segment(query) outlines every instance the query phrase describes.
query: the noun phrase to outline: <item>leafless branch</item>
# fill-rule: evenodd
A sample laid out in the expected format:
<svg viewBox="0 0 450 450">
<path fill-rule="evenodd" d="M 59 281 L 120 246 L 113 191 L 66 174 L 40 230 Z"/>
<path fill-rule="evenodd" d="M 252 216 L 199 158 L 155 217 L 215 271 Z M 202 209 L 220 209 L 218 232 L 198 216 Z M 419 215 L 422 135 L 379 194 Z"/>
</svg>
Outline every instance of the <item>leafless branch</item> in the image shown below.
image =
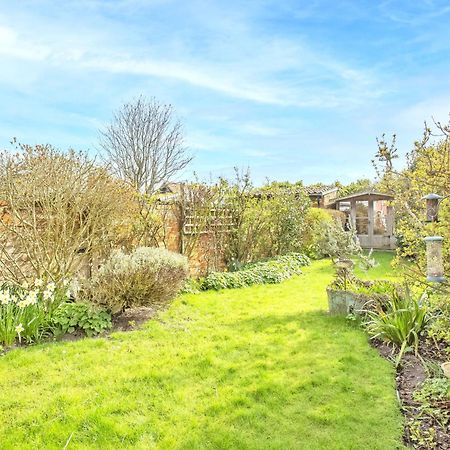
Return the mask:
<svg viewBox="0 0 450 450">
<path fill-rule="evenodd" d="M 167 182 L 176 174 L 186 167 L 192 159 L 185 146 L 181 122 L 174 117 L 174 112 L 171 105 L 162 104 L 153 98 L 149 100 L 141 96 L 130 103 L 126 103 L 115 113 L 112 121 L 105 129 L 101 131 L 100 144 L 113 171 L 120 177 L 139 191 L 146 194 L 152 194 L 163 184 Z"/>
</svg>

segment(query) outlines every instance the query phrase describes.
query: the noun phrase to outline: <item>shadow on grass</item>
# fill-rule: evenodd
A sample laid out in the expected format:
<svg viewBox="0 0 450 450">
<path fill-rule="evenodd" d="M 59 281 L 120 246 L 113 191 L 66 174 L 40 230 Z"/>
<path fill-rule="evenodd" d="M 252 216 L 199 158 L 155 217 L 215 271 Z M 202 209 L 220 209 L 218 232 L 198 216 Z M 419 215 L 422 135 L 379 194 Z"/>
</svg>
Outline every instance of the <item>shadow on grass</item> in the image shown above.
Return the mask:
<svg viewBox="0 0 450 450">
<path fill-rule="evenodd" d="M 355 329 L 347 323 L 345 318 L 340 316 L 330 316 L 328 312 L 323 310 L 315 310 L 291 314 L 274 314 L 262 315 L 247 319 L 233 322 L 228 325 L 231 327 L 236 328 L 242 331 L 261 332 L 267 329 L 274 328 L 287 328 L 291 329 L 293 325 L 303 329 L 307 328 L 316 329 L 324 329 L 328 330 L 334 328 L 338 331 L 342 331 L 342 329 L 347 327 Z"/>
</svg>

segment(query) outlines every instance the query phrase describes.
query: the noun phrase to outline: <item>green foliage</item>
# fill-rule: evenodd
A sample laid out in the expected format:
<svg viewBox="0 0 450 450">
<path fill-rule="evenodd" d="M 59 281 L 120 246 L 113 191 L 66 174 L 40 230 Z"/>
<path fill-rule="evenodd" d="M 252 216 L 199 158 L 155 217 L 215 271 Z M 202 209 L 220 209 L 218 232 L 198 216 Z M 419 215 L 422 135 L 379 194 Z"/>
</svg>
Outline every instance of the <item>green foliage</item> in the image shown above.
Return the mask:
<svg viewBox="0 0 450 450">
<path fill-rule="evenodd" d="M 428 336 L 438 341 L 441 341 L 447 344 L 447 350 L 450 355 L 450 295 L 435 294 L 430 296 L 430 304 L 431 314 L 433 318 L 427 330 Z"/>
<path fill-rule="evenodd" d="M 404 293 L 400 293 L 395 289 L 392 296 L 387 303 L 380 305 L 373 311 L 369 311 L 368 315 L 368 319 L 365 325 L 372 338 L 377 338 L 394 345 L 399 348 L 399 353 L 397 359 L 397 366 L 406 350 L 414 349 L 416 354 L 418 353 L 419 338 L 429 319 L 427 306 L 414 298 L 412 296 L 408 288 Z"/>
<path fill-rule="evenodd" d="M 398 290 L 398 286 L 393 283 L 389 281 L 383 280 L 378 280 L 373 282 L 359 283 L 355 283 L 351 285 L 350 290 L 356 293 L 364 294 L 368 295 L 375 294 L 381 294 L 388 295 L 392 296 Z"/>
<path fill-rule="evenodd" d="M 327 256 L 334 260 L 341 259 L 348 259 L 358 254 L 363 253 L 356 235 L 356 230 L 353 229 L 349 231 L 344 230 L 342 225 L 339 221 L 335 220 L 325 224 L 324 231 L 320 245 L 320 251 L 323 256 Z"/>
<path fill-rule="evenodd" d="M 446 378 L 431 378 L 426 380 L 425 380 L 420 390 L 414 393 L 414 399 L 422 404 L 426 404 L 430 405 L 433 403 L 441 400 L 450 399 L 450 379 Z"/>
<path fill-rule="evenodd" d="M 327 210 L 319 208 L 313 208 L 313 207 L 307 210 L 305 218 L 305 228 L 303 238 L 303 247 L 306 254 L 313 259 L 319 259 L 324 257 L 324 238 L 326 235 L 328 228 L 333 225 L 334 218 Z"/>
<path fill-rule="evenodd" d="M 435 425 L 438 424 L 442 430 L 448 430 L 450 423 L 450 411 L 444 406 L 450 402 L 450 379 L 440 377 L 426 379 L 419 390 L 413 393 L 413 398 L 418 404 L 415 408 L 415 415 L 408 423 L 411 439 L 419 448 L 437 448 L 436 437 L 436 429 Z"/>
<path fill-rule="evenodd" d="M 392 282 L 387 280 L 365 281 L 354 276 L 353 273 L 347 273 L 345 279 L 342 277 L 336 277 L 332 284 L 330 286 L 335 289 L 346 290 L 358 294 L 370 295 L 377 294 L 391 296 L 399 289 L 398 285 Z"/>
<path fill-rule="evenodd" d="M 69 294 L 67 288 L 62 285 L 58 287 L 55 283 L 51 282 L 46 284 L 41 280 L 36 280 L 33 286 L 30 287 L 26 284 L 21 286 L 3 285 L 0 291 L 0 343 L 8 346 L 13 344 L 17 341 L 30 343 L 39 341 L 51 331 L 51 323 L 52 317 L 59 304 L 67 300 Z"/>
<path fill-rule="evenodd" d="M 284 254 L 291 252 L 301 252 L 304 245 L 305 215 L 310 205 L 310 201 L 302 185 L 292 185 L 284 183 L 271 183 L 257 190 L 253 185 L 248 173 L 243 175 L 237 174 L 235 183 L 227 186 L 225 200 L 231 220 L 234 225 L 230 232 L 226 234 L 226 242 L 224 246 L 225 258 L 229 264 L 245 263 Z"/>
<path fill-rule="evenodd" d="M 398 238 L 398 257 L 412 261 L 423 278 L 426 269 L 425 246 L 423 240 L 425 236 L 439 235 L 444 237 L 443 249 L 445 269 L 450 271 L 450 128 L 437 122 L 435 130 L 425 127 L 422 139 L 416 141 L 413 148 L 407 155 L 407 168 L 397 171 L 393 165 L 398 156 L 394 137 L 390 146 L 383 137 L 379 142 L 379 146 L 375 164 L 380 180 L 380 189 L 393 194 L 395 198 L 393 203 L 396 213 L 396 234 Z M 426 203 L 422 198 L 429 193 L 435 193 L 447 198 L 440 203 L 439 222 L 425 224 L 426 212 Z M 434 140 L 435 136 L 439 136 L 439 140 Z"/>
<path fill-rule="evenodd" d="M 111 316 L 107 311 L 96 308 L 92 304 L 78 303 L 63 303 L 59 305 L 54 312 L 52 319 L 53 330 L 55 334 L 59 334 L 72 333 L 79 330 L 83 331 L 89 337 L 111 328 L 112 324 L 111 320 Z"/>
<path fill-rule="evenodd" d="M 202 280 L 200 287 L 203 290 L 214 289 L 212 290 L 239 288 L 250 286 L 256 284 L 271 284 L 280 283 L 294 275 L 301 274 L 301 268 L 309 264 L 309 258 L 302 254 L 296 253 L 291 253 L 286 255 L 280 256 L 268 261 L 249 264 L 245 265 L 241 270 L 234 272 L 214 272 L 210 274 Z"/>
<path fill-rule="evenodd" d="M 343 185 L 339 183 L 335 183 L 339 187 L 338 196 L 343 197 L 356 193 L 368 190 L 374 188 L 374 182 L 369 179 L 359 179 L 353 182 L 352 182 L 347 185 Z"/>
<path fill-rule="evenodd" d="M 115 251 L 94 276 L 87 287 L 86 295 L 96 303 L 108 309 L 113 313 L 117 313 L 131 307 L 146 306 L 165 303 L 174 297 L 180 290 L 188 275 L 187 257 L 159 248 L 140 247 L 128 254 L 121 251 Z"/>
<path fill-rule="evenodd" d="M 305 215 L 310 206 L 310 201 L 301 183 L 296 184 L 284 183 L 271 183 L 259 188 L 255 187 L 248 171 L 242 173 L 236 169 L 235 180 L 218 179 L 214 184 L 198 182 L 183 185 L 178 202 L 178 215 L 180 227 L 190 231 L 181 235 L 182 254 L 203 258 L 202 265 L 206 267 L 206 272 L 221 270 L 224 261 L 228 268 L 235 268 L 247 263 L 288 253 L 303 251 L 305 231 Z"/>
<path fill-rule="evenodd" d="M 179 293 L 182 294 L 196 294 L 200 292 L 201 288 L 202 278 L 188 278 L 185 282 L 183 287 L 181 288 Z"/>
</svg>

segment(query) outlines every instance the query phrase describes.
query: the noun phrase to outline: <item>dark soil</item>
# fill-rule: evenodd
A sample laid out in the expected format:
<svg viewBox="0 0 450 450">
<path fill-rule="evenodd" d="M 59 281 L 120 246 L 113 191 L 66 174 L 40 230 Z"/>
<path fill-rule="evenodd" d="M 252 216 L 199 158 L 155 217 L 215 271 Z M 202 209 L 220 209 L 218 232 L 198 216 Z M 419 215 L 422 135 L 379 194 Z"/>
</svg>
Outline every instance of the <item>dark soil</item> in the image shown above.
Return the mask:
<svg viewBox="0 0 450 450">
<path fill-rule="evenodd" d="M 404 355 L 400 366 L 397 370 L 396 380 L 397 388 L 397 394 L 402 411 L 405 416 L 405 428 L 403 437 L 405 445 L 420 450 L 425 449 L 450 450 L 450 429 L 441 425 L 435 418 L 430 415 L 425 414 L 420 409 L 420 403 L 414 400 L 413 395 L 415 391 L 419 390 L 422 384 L 429 375 L 423 364 L 423 360 L 431 361 L 436 363 L 440 363 L 446 360 L 444 352 L 444 346 L 436 345 L 433 343 L 423 341 L 420 346 L 420 353 L 422 360 L 413 354 L 408 354 Z M 385 344 L 379 341 L 373 341 L 373 345 L 377 348 L 381 355 L 394 362 L 397 352 Z M 422 442 L 418 443 L 413 439 L 410 424 L 413 420 L 417 421 L 420 416 L 420 434 L 425 437 Z M 446 402 L 438 406 L 444 410 L 450 409 L 450 402 Z M 426 436 L 434 435 L 432 441 L 427 441 Z"/>
<path fill-rule="evenodd" d="M 112 323 L 112 327 L 111 331 L 128 331 L 133 330 L 139 328 L 142 324 L 151 319 L 155 317 L 161 309 L 157 307 L 139 307 L 131 309 L 125 311 L 119 315 L 113 317 Z"/>
</svg>

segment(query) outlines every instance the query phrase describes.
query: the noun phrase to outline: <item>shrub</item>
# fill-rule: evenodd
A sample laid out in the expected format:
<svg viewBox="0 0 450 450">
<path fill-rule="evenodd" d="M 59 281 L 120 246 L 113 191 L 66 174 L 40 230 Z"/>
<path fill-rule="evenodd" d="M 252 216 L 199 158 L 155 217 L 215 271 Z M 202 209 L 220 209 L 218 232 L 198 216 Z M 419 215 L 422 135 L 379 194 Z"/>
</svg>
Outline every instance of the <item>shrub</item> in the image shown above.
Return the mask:
<svg viewBox="0 0 450 450">
<path fill-rule="evenodd" d="M 256 284 L 272 284 L 279 283 L 292 276 L 301 273 L 301 268 L 310 263 L 309 258 L 302 254 L 296 253 L 290 253 L 267 261 L 249 264 L 243 266 L 242 270 L 234 272 L 213 272 L 203 279 L 200 286 L 202 290 L 214 289 L 215 290 L 245 287 Z"/>
<path fill-rule="evenodd" d="M 403 295 L 395 290 L 390 300 L 385 304 L 368 313 L 369 318 L 366 324 L 367 329 L 372 338 L 378 338 L 396 346 L 400 349 L 397 359 L 397 366 L 406 350 L 414 349 L 416 354 L 418 353 L 419 337 L 427 324 L 429 316 L 427 307 L 412 297 L 408 288 Z"/>
<path fill-rule="evenodd" d="M 310 208 L 306 213 L 305 220 L 304 249 L 307 255 L 312 258 L 319 259 L 325 256 L 322 248 L 323 244 L 323 240 L 326 232 L 327 226 L 333 222 L 333 217 L 328 211 L 320 208 Z"/>
<path fill-rule="evenodd" d="M 216 199 L 213 211 L 217 211 L 217 205 L 224 205 L 224 216 L 221 222 L 230 225 L 227 233 L 223 233 L 223 228 L 215 226 L 213 231 L 214 237 L 211 242 L 217 242 L 216 249 L 222 252 L 227 266 L 235 266 L 283 254 L 302 251 L 305 220 L 305 214 L 310 205 L 310 201 L 302 184 L 276 183 L 269 183 L 258 189 L 253 185 L 249 172 L 243 174 L 236 170 L 236 177 L 233 183 L 222 180 L 217 187 L 221 197 Z"/>
<path fill-rule="evenodd" d="M 350 258 L 355 255 L 362 255 L 362 250 L 356 235 L 356 230 L 352 229 L 348 231 L 345 231 L 340 220 L 335 219 L 332 221 L 325 224 L 319 245 L 318 252 L 320 252 L 322 256 L 327 256 L 334 260 L 341 258 L 346 259 Z"/>
<path fill-rule="evenodd" d="M 0 343 L 6 345 L 13 345 L 17 340 L 20 342 L 24 341 L 29 343 L 33 342 L 37 342 L 46 334 L 51 332 L 51 320 L 55 310 L 62 302 L 66 301 L 69 294 L 67 288 L 62 285 L 59 287 L 52 282 L 46 284 L 40 280 L 36 280 L 33 286 L 29 287 L 25 284 L 20 286 L 3 285 L 0 291 Z"/>
<path fill-rule="evenodd" d="M 188 275 L 187 257 L 159 248 L 140 247 L 128 254 L 121 251 L 115 251 L 92 279 L 87 288 L 87 293 L 94 302 L 105 307 L 113 313 L 119 312 L 131 307 L 146 306 L 165 303 L 174 297 L 182 287 Z"/>
<path fill-rule="evenodd" d="M 61 151 L 48 145 L 42 146 L 19 145 L 18 153 L 0 152 L 0 198 L 5 207 L 0 217 L 0 279 L 16 284 L 36 278 L 50 278 L 56 282 L 72 277 L 92 259 L 107 254 L 112 244 L 125 238 L 126 224 L 134 207 L 134 196 L 129 188 L 109 175 L 105 169 L 98 166 L 83 152 Z"/>
<path fill-rule="evenodd" d="M 431 314 L 433 318 L 427 331 L 428 336 L 435 340 L 440 341 L 445 343 L 447 352 L 450 354 L 450 296 L 448 295 L 435 295 L 430 296 L 430 304 Z"/>
<path fill-rule="evenodd" d="M 96 308 L 92 304 L 81 303 L 63 303 L 59 305 L 54 312 L 52 319 L 52 323 L 54 330 L 54 334 L 58 334 L 73 333 L 74 331 L 81 330 L 89 337 L 111 328 L 111 316 L 107 311 Z"/>
</svg>

